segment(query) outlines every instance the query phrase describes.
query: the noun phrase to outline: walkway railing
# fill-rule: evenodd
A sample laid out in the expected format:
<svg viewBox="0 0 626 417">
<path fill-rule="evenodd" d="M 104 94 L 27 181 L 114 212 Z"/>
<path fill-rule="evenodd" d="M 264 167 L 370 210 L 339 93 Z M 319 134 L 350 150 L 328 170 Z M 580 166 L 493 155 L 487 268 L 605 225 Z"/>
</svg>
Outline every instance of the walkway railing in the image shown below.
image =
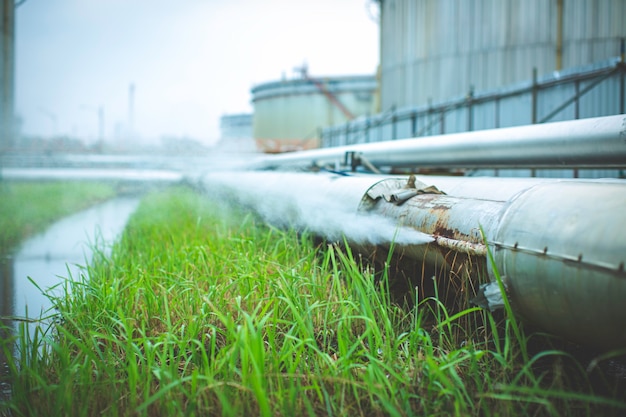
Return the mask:
<svg viewBox="0 0 626 417">
<path fill-rule="evenodd" d="M 491 92 L 476 93 L 472 89 L 464 96 L 447 102 L 416 107 L 389 110 L 380 114 L 360 118 L 345 124 L 322 129 L 321 136 L 321 147 L 329 147 L 462 132 L 602 116 L 626 113 L 626 63 L 619 57 L 609 61 L 539 77 L 534 69 L 530 81 Z"/>
</svg>

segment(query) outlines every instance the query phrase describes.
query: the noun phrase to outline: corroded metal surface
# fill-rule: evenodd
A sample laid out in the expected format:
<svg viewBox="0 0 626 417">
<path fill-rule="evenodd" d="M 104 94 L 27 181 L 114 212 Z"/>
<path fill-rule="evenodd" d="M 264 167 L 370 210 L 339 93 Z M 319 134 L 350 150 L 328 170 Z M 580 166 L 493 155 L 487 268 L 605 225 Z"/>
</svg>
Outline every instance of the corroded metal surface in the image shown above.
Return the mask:
<svg viewBox="0 0 626 417">
<path fill-rule="evenodd" d="M 433 244 L 402 249 L 404 255 L 432 264 L 452 266 L 449 261 L 449 251 L 470 255 L 473 263 L 479 262 L 488 265 L 486 240 L 494 253 L 496 270 L 488 266 L 489 276 L 494 280 L 496 272 L 506 277 L 510 287 L 510 294 L 517 313 L 544 329 L 585 345 L 603 348 L 622 348 L 626 347 L 626 285 L 626 237 L 623 229 L 626 225 L 626 181 L 550 181 L 526 184 L 527 188 L 502 201 L 433 194 L 415 195 L 401 202 L 379 196 L 394 195 L 394 189 L 407 192 L 407 183 L 394 179 L 381 181 L 370 188 L 362 200 L 361 208 L 389 217 L 434 237 Z"/>
<path fill-rule="evenodd" d="M 444 248 L 448 248 L 452 250 L 470 255 L 477 256 L 485 257 L 487 254 L 487 246 L 483 244 L 477 243 L 473 243 L 462 240 L 458 240 L 446 238 L 442 236 L 436 236 L 435 239 L 436 244 Z"/>
<path fill-rule="evenodd" d="M 407 179 L 390 179 L 377 182 L 366 193 L 359 206 L 359 210 L 373 212 L 394 219 L 404 226 L 408 226 L 427 234 L 433 235 L 435 239 L 442 238 L 441 242 L 446 242 L 449 248 L 454 248 L 450 240 L 462 241 L 467 243 L 482 244 L 481 228 L 490 232 L 505 201 L 481 200 L 466 197 L 456 197 L 443 194 L 417 194 L 400 204 L 394 204 L 384 197 L 388 195 L 393 195 L 394 191 L 403 190 Z M 418 183 L 417 188 L 425 188 L 426 184 Z"/>
<path fill-rule="evenodd" d="M 345 227 L 352 223 L 337 220 L 339 203 L 343 212 L 357 209 L 362 215 L 357 220 L 361 229 L 374 228 L 378 223 L 391 221 L 392 227 L 415 230 L 417 240 L 360 240 L 358 247 L 376 254 L 385 262 L 390 247 L 417 281 L 416 287 L 440 272 L 458 294 L 475 289 L 478 280 L 494 280 L 497 273 L 506 276 L 515 312 L 546 330 L 582 344 L 602 348 L 626 348 L 626 274 L 624 266 L 626 262 L 626 180 L 521 180 L 426 177 L 417 177 L 415 183 L 408 183 L 406 177 L 391 178 L 287 173 L 249 172 L 206 176 L 205 185 L 214 187 L 218 184 L 245 195 L 248 204 L 283 221 L 290 216 L 310 218 L 325 226 Z M 495 271 L 487 261 L 488 247 L 494 255 Z"/>
</svg>

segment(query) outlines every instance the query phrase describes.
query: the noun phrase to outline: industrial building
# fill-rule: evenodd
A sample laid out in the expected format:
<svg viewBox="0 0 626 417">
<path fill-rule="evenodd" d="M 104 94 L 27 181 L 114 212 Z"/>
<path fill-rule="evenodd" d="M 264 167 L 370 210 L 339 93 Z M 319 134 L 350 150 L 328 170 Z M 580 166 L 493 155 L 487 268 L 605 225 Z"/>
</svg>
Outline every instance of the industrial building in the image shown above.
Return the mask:
<svg viewBox="0 0 626 417">
<path fill-rule="evenodd" d="M 624 57 L 626 1 L 620 0 L 379 0 L 380 18 L 380 112 L 367 118 L 323 129 L 320 146 L 326 147 L 499 128 L 613 115 L 626 113 L 626 66 Z"/>
<path fill-rule="evenodd" d="M 375 76 L 371 75 L 337 76 L 331 77 L 311 77 L 304 67 L 296 78 L 258 84 L 251 89 L 254 108 L 253 127 L 253 134 L 260 152 L 275 153 L 318 148 L 321 129 L 328 126 L 344 123 L 362 115 L 370 114 L 374 111 L 375 96 L 377 85 Z"/>
<path fill-rule="evenodd" d="M 236 114 L 226 114 L 221 116 L 220 121 L 220 139 L 217 145 L 221 150 L 243 152 L 251 152 L 256 151 L 253 138 L 252 129 L 252 125 L 253 115 L 249 113 L 238 113 Z"/>
<path fill-rule="evenodd" d="M 381 108 L 374 114 L 322 128 L 320 149 L 257 157 L 250 171 L 207 174 L 202 184 L 238 196 L 239 203 L 256 210 L 264 220 L 309 231 L 330 241 L 351 244 L 351 252 L 374 263 L 406 296 L 418 301 L 435 300 L 463 312 L 472 304 L 491 310 L 504 309 L 539 330 L 597 352 L 622 352 L 626 344 L 624 297 L 626 290 L 624 225 L 626 197 L 626 92 L 625 27 L 626 0 L 379 0 L 381 59 L 378 76 Z M 295 130 L 317 116 L 310 99 L 287 89 L 267 98 L 276 98 L 276 107 L 264 102 L 261 88 L 253 102 L 267 113 L 255 114 L 255 138 L 276 137 L 293 126 Z M 375 229 L 389 219 L 395 231 L 392 238 L 376 238 Z M 342 214 L 354 211 L 363 215 L 354 229 Z M 298 87 L 315 91 L 305 78 Z M 409 233 L 420 232 L 403 242 L 402 229 Z M 366 223 L 372 213 L 377 216 L 372 224 Z M 320 221 L 318 213 L 333 213 Z M 335 222 L 342 233 L 328 227 Z M 287 102 L 294 95 L 299 101 Z"/>
<path fill-rule="evenodd" d="M 479 92 L 512 85 L 532 79 L 533 71 L 542 76 L 567 69 L 604 61 L 620 54 L 620 40 L 626 36 L 626 2 L 621 0 L 381 0 L 380 4 L 381 56 L 381 110 L 437 103 L 468 94 L 471 90 Z"/>
</svg>

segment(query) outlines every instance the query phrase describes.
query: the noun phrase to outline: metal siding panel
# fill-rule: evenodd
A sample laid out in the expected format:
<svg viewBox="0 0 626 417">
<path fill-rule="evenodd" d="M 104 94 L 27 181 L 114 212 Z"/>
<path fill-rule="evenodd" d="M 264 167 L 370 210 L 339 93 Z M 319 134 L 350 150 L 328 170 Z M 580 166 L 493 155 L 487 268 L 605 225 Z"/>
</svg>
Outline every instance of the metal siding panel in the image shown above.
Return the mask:
<svg viewBox="0 0 626 417">
<path fill-rule="evenodd" d="M 623 178 L 624 174 L 622 171 L 618 170 L 579 170 L 579 178 Z"/>
<path fill-rule="evenodd" d="M 480 90 L 494 88 L 526 80 L 535 66 L 541 74 L 555 70 L 556 6 L 555 1 L 535 0 L 522 1 L 506 0 L 398 0 L 391 2 L 383 2 L 384 13 L 387 17 L 383 19 L 383 72 L 382 101 L 388 109 L 393 103 L 398 107 L 426 104 L 429 98 L 437 102 L 466 93 L 470 84 Z M 569 0 L 564 3 L 563 52 L 563 68 L 582 65 L 616 55 L 619 43 L 617 38 L 626 36 L 626 27 L 623 23 L 626 2 L 622 0 Z M 393 21 L 388 15 L 394 15 Z"/>
<path fill-rule="evenodd" d="M 403 91 L 402 103 L 409 103 L 413 94 L 416 75 L 414 71 L 414 66 L 411 59 L 406 64 L 406 79 Z M 405 27 L 404 33 L 413 33 L 414 31 L 413 27 L 416 19 L 414 14 L 415 12 L 415 4 L 411 2 L 406 5 L 408 10 L 405 11 L 407 18 L 405 21 L 406 26 Z M 405 51 L 405 56 L 412 57 L 415 49 L 415 36 L 403 36 L 406 40 Z"/>
<path fill-rule="evenodd" d="M 563 50 L 564 66 L 577 66 L 604 59 L 617 55 L 619 42 L 619 38 L 626 36 L 626 25 L 624 25 L 624 17 L 626 13 L 626 3 L 622 0 L 579 0 L 565 2 L 564 13 L 564 41 Z"/>
<path fill-rule="evenodd" d="M 446 132 L 451 133 L 463 132 L 467 131 L 467 108 L 460 108 L 462 109 L 457 109 L 453 112 L 450 112 L 450 117 L 446 121 Z"/>
<path fill-rule="evenodd" d="M 400 121 L 396 121 L 396 125 L 395 129 L 396 131 L 396 138 L 399 139 L 411 138 L 412 137 L 411 132 L 411 127 L 410 120 L 404 120 Z"/>
<path fill-rule="evenodd" d="M 541 92 L 538 97 L 538 119 L 542 120 L 543 117 L 568 100 L 574 97 L 576 94 L 574 83 L 566 85 L 556 86 Z M 550 122 L 555 121 L 570 120 L 575 119 L 575 103 L 572 103 L 553 117 Z"/>
<path fill-rule="evenodd" d="M 482 130 L 495 128 L 497 127 L 495 122 L 496 106 L 494 101 L 473 105 L 473 130 Z"/>
<path fill-rule="evenodd" d="M 515 96 L 507 98 L 501 100 L 500 107 L 501 110 L 499 120 L 500 118 L 500 127 L 506 127 L 523 125 L 531 123 L 531 99 L 530 94 L 524 94 L 526 95 Z"/>
<path fill-rule="evenodd" d="M 580 113 L 582 118 L 601 116 L 609 114 L 619 114 L 619 80 L 618 76 L 613 76 L 598 85 L 587 93 L 581 101 Z M 581 83 L 581 89 L 590 83 Z"/>
</svg>

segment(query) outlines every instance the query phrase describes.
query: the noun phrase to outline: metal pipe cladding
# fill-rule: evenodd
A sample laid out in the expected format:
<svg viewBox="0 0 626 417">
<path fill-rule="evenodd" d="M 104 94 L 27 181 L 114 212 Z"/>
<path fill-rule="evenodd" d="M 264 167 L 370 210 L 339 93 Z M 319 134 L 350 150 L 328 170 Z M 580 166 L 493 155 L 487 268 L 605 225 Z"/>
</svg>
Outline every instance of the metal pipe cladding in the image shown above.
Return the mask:
<svg viewBox="0 0 626 417">
<path fill-rule="evenodd" d="M 626 348 L 626 232 L 626 180 L 575 180 L 486 178 L 418 176 L 410 181 L 406 177 L 346 176 L 324 173 L 313 174 L 257 171 L 208 174 L 203 178 L 203 186 L 212 193 L 225 189 L 239 201 L 258 211 L 269 221 L 285 221 L 288 217 L 296 223 L 288 223 L 323 235 L 330 228 L 338 229 L 331 237 L 343 236 L 362 247 L 389 246 L 397 235 L 393 231 L 408 229 L 418 234 L 405 236 L 395 245 L 404 255 L 429 265 L 441 265 L 448 261 L 446 254 L 453 252 L 477 260 L 486 276 L 473 278 L 494 281 L 496 272 L 487 261 L 487 250 L 491 250 L 497 272 L 506 278 L 512 305 L 516 314 L 547 331 L 584 345 L 603 349 Z M 385 224 L 392 229 L 390 233 L 365 233 Z M 358 217 L 347 217 L 346 213 L 358 213 Z"/>
</svg>

